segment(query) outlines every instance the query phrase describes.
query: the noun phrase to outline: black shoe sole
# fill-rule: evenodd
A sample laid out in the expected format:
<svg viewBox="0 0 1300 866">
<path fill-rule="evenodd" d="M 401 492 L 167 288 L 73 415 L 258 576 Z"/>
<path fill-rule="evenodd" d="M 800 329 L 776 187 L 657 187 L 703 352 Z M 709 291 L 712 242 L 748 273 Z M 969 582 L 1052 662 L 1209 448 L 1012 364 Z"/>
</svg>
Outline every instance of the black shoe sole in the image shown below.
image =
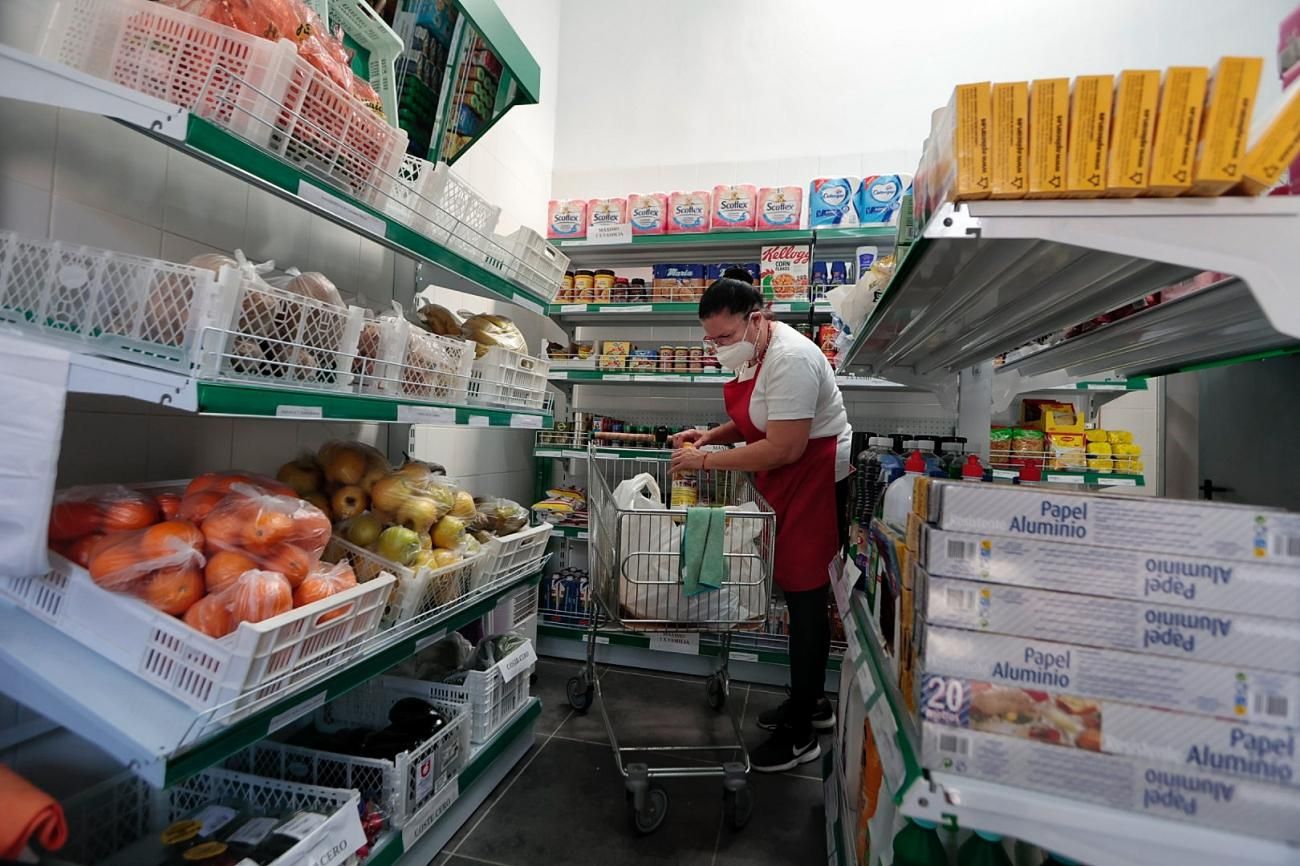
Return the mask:
<svg viewBox="0 0 1300 866">
<path fill-rule="evenodd" d="M 836 718 L 833 713 L 828 719 L 816 719 L 812 720 L 811 725 L 815 730 L 824 731 L 834 730 L 836 722 Z M 759 729 L 770 731 L 775 731 L 780 726 L 775 724 L 765 723 L 757 720 L 756 724 Z"/>
</svg>

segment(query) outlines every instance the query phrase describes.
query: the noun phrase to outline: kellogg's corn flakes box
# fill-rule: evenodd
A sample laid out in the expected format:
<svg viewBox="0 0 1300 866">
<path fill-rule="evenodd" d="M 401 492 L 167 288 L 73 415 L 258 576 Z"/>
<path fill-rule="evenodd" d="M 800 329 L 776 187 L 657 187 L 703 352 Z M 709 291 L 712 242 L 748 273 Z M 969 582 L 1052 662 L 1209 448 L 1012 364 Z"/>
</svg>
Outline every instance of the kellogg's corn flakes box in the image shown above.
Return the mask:
<svg viewBox="0 0 1300 866">
<path fill-rule="evenodd" d="M 784 230 L 800 228 L 802 217 L 802 203 L 803 189 L 798 186 L 779 186 L 777 187 L 760 187 L 757 194 L 756 227 L 760 230 Z"/>
<path fill-rule="evenodd" d="M 810 247 L 797 245 L 762 246 L 759 265 L 760 269 L 760 284 L 766 297 L 778 300 L 795 300 L 806 296 L 810 269 Z"/>
<path fill-rule="evenodd" d="M 756 220 L 755 209 L 757 196 L 755 186 L 748 184 L 738 185 L 718 185 L 713 188 L 713 205 L 711 217 L 711 231 L 749 231 L 755 228 Z"/>
<path fill-rule="evenodd" d="M 709 229 L 711 209 L 711 194 L 706 191 L 685 192 L 675 191 L 668 197 L 668 218 L 667 233 L 706 233 Z"/>
</svg>

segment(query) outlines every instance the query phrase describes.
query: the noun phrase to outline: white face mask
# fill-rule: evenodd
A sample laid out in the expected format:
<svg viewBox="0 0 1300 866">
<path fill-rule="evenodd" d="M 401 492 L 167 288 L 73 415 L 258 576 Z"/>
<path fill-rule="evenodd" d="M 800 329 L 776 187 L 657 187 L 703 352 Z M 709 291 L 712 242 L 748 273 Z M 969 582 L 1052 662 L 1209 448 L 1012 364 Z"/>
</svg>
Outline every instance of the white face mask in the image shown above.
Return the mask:
<svg viewBox="0 0 1300 866">
<path fill-rule="evenodd" d="M 754 358 L 756 350 L 756 345 L 748 340 L 749 326 L 747 325 L 745 336 L 741 340 L 731 344 L 716 346 L 715 352 L 719 363 L 723 368 L 734 372 Z"/>
</svg>

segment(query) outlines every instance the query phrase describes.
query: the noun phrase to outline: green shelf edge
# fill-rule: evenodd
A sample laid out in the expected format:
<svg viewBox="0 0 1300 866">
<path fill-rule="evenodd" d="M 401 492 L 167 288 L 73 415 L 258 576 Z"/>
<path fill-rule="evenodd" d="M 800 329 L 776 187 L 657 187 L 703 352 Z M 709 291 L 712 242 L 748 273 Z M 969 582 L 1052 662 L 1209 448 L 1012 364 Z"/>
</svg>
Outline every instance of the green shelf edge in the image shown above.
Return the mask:
<svg viewBox="0 0 1300 866">
<path fill-rule="evenodd" d="M 455 413 L 455 424 L 459 426 L 485 426 L 480 423 L 472 423 L 470 418 L 487 418 L 487 427 L 527 429 L 511 423 L 512 416 L 541 417 L 542 429 L 551 428 L 554 416 L 533 410 L 459 406 L 447 404 L 394 400 L 378 396 L 324 391 L 294 390 L 248 384 L 202 381 L 197 383 L 199 412 L 211 414 L 265 417 L 295 417 L 277 415 L 280 406 L 321 408 L 321 420 L 347 420 L 398 423 L 398 407 L 405 406 L 453 409 Z M 300 418 L 296 420 L 318 420 Z"/>
<path fill-rule="evenodd" d="M 279 158 L 203 119 L 190 114 L 184 149 L 192 149 L 229 166 L 237 172 L 243 172 L 296 197 L 300 182 L 305 181 L 382 222 L 385 227 L 384 236 L 388 241 L 415 257 L 447 269 L 479 285 L 506 301 L 526 304 L 536 311 L 544 311 L 549 301 L 512 283 L 504 277 L 440 245 L 317 177 L 300 171 Z M 163 138 L 166 143 L 176 146 L 176 142 Z"/>
<path fill-rule="evenodd" d="M 650 638 L 644 634 L 614 631 L 600 629 L 597 633 L 599 637 L 608 638 L 608 644 L 644 649 L 650 649 Z M 538 622 L 538 635 L 577 641 L 586 641 L 588 629 Z M 789 653 L 733 647 L 731 651 L 732 661 L 737 652 L 750 654 L 758 656 L 758 663 L 789 666 Z M 698 656 L 717 657 L 720 652 L 720 647 L 701 643 Z M 833 653 L 828 660 L 827 669 L 831 671 L 839 671 L 841 666 L 841 658 Z M 736 634 L 744 635 L 743 631 Z"/>
<path fill-rule="evenodd" d="M 812 228 L 764 231 L 746 231 L 687 233 L 634 236 L 630 243 L 614 244 L 592 244 L 583 239 L 550 239 L 550 243 L 561 249 L 599 250 L 607 247 L 618 252 L 640 247 L 677 247 L 688 249 L 692 247 L 729 244 L 751 241 L 760 245 L 766 243 L 812 243 L 816 241 L 893 240 L 897 235 L 897 225 L 843 228 Z"/>
<path fill-rule="evenodd" d="M 644 309 L 647 304 L 560 304 L 552 303 L 546 307 L 547 315 L 562 319 L 569 316 L 599 314 L 608 315 L 611 321 L 615 321 L 628 307 Z M 628 316 L 664 315 L 697 316 L 699 307 L 698 302 L 659 302 L 648 304 L 651 308 L 649 312 L 629 312 Z M 813 302 L 806 301 L 773 301 L 789 308 L 778 311 L 778 315 L 806 314 L 815 311 Z M 566 309 L 583 305 L 586 310 Z"/>
<path fill-rule="evenodd" d="M 685 383 L 681 376 L 690 376 L 693 382 L 698 381 L 701 385 L 715 382 L 724 383 L 732 379 L 732 375 L 716 375 L 696 373 L 655 373 L 626 370 L 560 370 L 551 372 L 548 377 L 549 382 L 593 382 L 606 381 L 609 376 L 622 377 L 633 376 L 637 379 L 616 378 L 608 381 L 647 384 L 654 378 L 662 377 L 666 382 Z"/>
<path fill-rule="evenodd" d="M 213 766 L 244 748 L 263 739 L 271 733 L 270 720 L 323 693 L 326 701 L 333 700 L 415 654 L 421 640 L 440 631 L 454 631 L 492 611 L 500 600 L 524 585 L 539 583 L 540 572 L 512 582 L 464 609 L 435 622 L 431 622 L 401 641 L 351 663 L 328 678 L 290 696 L 225 729 L 188 750 L 168 760 L 164 778 L 164 787 L 175 785 Z"/>
<path fill-rule="evenodd" d="M 522 732 L 540 716 L 542 707 L 540 699 L 534 696 L 510 721 L 473 755 L 457 777 L 458 786 L 462 791 L 476 782 L 481 774 L 498 759 Z M 368 866 L 394 866 L 406 852 L 401 830 L 392 831 L 389 841 L 371 854 L 364 862 Z"/>
<path fill-rule="evenodd" d="M 667 449 L 626 449 L 600 448 L 598 454 L 615 457 L 619 459 L 658 460 L 668 460 L 672 450 Z M 581 449 L 544 446 L 534 450 L 533 455 L 535 459 L 583 459 L 588 456 L 585 447 Z M 565 451 L 582 451 L 581 456 L 566 454 Z"/>
</svg>

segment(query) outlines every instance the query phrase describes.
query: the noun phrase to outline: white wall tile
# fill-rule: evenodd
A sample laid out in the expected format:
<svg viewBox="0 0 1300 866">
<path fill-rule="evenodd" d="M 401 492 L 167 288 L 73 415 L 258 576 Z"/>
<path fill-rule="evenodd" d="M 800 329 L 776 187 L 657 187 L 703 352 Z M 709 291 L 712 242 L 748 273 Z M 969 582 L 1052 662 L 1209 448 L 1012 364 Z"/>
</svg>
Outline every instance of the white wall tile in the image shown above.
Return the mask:
<svg viewBox="0 0 1300 866">
<path fill-rule="evenodd" d="M 12 99 L 0 99 L 0 129 L 4 129 L 4 135 L 0 136 L 0 175 L 46 190 L 53 187 L 55 149 L 57 130 L 57 109 L 35 103 Z"/>
<path fill-rule="evenodd" d="M 290 421 L 247 419 L 231 419 L 229 463 L 230 467 L 274 475 L 280 465 L 298 456 L 300 452 L 298 425 Z"/>
<path fill-rule="evenodd" d="M 239 246 L 244 237 L 250 187 L 221 171 L 174 150 L 168 150 L 167 155 L 163 226 L 169 232 L 187 237 L 223 250 L 232 250 Z"/>
<path fill-rule="evenodd" d="M 8 177 L 0 177 L 0 229 L 14 231 L 34 237 L 42 238 L 48 235 L 50 222 L 51 194 L 48 189 L 42 189 Z"/>
<path fill-rule="evenodd" d="M 65 419 L 63 439 L 59 456 L 58 487 L 86 484 L 118 483 L 147 477 L 148 466 L 147 450 L 149 417 L 145 415 L 118 415 L 89 412 L 68 411 Z"/>
<path fill-rule="evenodd" d="M 161 258 L 167 261 L 182 263 L 188 262 L 192 258 L 201 254 L 220 253 L 229 254 L 235 247 L 220 248 L 207 244 L 201 243 L 188 237 L 177 235 L 164 231 L 162 235 Z"/>
<path fill-rule="evenodd" d="M 54 197 L 50 233 L 53 238 L 115 251 L 156 258 L 161 255 L 161 229 L 118 215 L 108 213 L 63 197 L 56 193 Z"/>
<path fill-rule="evenodd" d="M 182 415 L 159 415 L 149 418 L 147 448 L 147 480 L 166 480 L 192 477 L 199 472 L 234 468 L 231 458 L 232 432 L 236 419 Z"/>
<path fill-rule="evenodd" d="M 157 228 L 162 226 L 168 148 L 123 125 L 102 117 L 63 109 L 59 115 L 54 186 L 56 195 Z"/>
<path fill-rule="evenodd" d="M 345 293 L 354 291 L 359 284 L 358 272 L 361 238 L 353 232 L 319 217 L 312 217 L 307 256 L 305 260 L 277 259 L 277 264 L 285 267 L 293 265 L 304 271 L 318 271 L 324 273 Z"/>
<path fill-rule="evenodd" d="M 290 204 L 263 190 L 250 188 L 247 206 L 246 224 L 241 247 L 250 260 L 257 261 L 272 259 L 289 263 L 306 260 L 310 253 L 310 231 L 314 217 L 307 212 Z"/>
</svg>

